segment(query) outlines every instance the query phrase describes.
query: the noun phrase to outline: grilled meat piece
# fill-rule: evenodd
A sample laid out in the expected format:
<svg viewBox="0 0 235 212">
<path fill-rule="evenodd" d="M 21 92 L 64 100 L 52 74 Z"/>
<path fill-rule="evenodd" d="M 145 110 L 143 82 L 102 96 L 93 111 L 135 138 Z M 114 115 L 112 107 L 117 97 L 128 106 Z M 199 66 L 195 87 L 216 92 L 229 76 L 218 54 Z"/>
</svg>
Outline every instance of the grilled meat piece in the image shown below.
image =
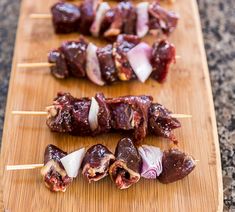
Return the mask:
<svg viewBox="0 0 235 212">
<path fill-rule="evenodd" d="M 125 189 L 138 182 L 140 178 L 140 174 L 142 165 L 142 160 L 138 152 L 138 151 L 133 142 L 130 138 L 122 138 L 118 143 L 115 152 L 116 161 L 110 166 L 109 173 L 112 180 L 116 185 L 119 189 Z"/>
<path fill-rule="evenodd" d="M 69 33 L 73 32 L 78 31 L 79 27 L 80 18 L 81 16 L 79 8 L 75 5 L 69 3 L 59 2 L 52 6 L 51 10 L 52 14 L 52 18 L 54 29 L 56 33 Z"/>
<path fill-rule="evenodd" d="M 88 149 L 84 157 L 82 164 L 82 173 L 84 176 L 89 182 L 96 181 L 97 181 L 103 178 L 108 175 L 109 168 L 110 164 L 114 161 L 115 157 L 112 152 L 108 150 L 108 148 L 101 144 L 96 144 Z"/>
<path fill-rule="evenodd" d="M 61 191 L 65 192 L 67 188 L 72 181 L 73 179 L 68 176 L 63 166 L 60 161 L 61 158 L 67 155 L 68 154 L 55 146 L 50 144 L 46 147 L 44 155 L 44 167 L 41 169 L 41 173 L 43 177 L 46 187 L 47 187 L 52 191 Z"/>
<path fill-rule="evenodd" d="M 158 179 L 161 183 L 165 183 L 165 184 L 174 182 L 183 178 L 189 174 L 195 168 L 196 164 L 194 158 L 191 156 L 186 154 L 178 149 L 174 148 L 171 149 L 163 152 L 162 165 L 163 170 Z"/>
</svg>

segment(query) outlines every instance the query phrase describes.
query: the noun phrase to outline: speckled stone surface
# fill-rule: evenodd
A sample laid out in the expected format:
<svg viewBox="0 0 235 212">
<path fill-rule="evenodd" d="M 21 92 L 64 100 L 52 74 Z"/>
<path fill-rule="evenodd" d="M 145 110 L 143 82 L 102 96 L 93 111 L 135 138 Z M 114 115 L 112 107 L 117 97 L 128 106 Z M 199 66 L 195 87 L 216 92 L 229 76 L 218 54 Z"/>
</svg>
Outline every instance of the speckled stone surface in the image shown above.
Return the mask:
<svg viewBox="0 0 235 212">
<path fill-rule="evenodd" d="M 235 126 L 235 0 L 198 0 L 199 8 L 201 18 L 204 40 L 206 49 L 215 105 L 216 114 L 220 145 L 223 170 L 224 196 L 224 211 L 235 211 Z M 18 18 L 20 1 L 18 0 L 0 0 L 0 139 L 2 136 L 2 131 L 7 92 L 8 88 L 8 83 L 11 67 L 11 62 L 13 51 Z"/>
</svg>

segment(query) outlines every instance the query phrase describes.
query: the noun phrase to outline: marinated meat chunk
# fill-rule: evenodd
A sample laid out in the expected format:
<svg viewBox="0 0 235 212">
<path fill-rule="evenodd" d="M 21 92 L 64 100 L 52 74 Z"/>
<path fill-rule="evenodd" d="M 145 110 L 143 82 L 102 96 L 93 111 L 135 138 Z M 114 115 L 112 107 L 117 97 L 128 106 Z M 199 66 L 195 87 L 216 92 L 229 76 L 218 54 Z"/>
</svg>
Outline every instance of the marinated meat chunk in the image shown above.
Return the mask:
<svg viewBox="0 0 235 212">
<path fill-rule="evenodd" d="M 94 20 L 96 11 L 99 1 L 100 0 L 86 0 L 81 4 L 80 8 L 81 14 L 80 31 L 82 33 L 86 35 L 89 35 L 90 33 L 90 28 Z"/>
<path fill-rule="evenodd" d="M 124 189 L 128 188 L 132 185 L 139 181 L 142 164 L 142 160 L 139 154 L 137 149 L 134 144 L 130 138 L 122 138 L 118 143 L 115 152 L 116 161 L 110 166 L 109 173 L 112 180 L 116 185 L 119 189 Z"/>
<path fill-rule="evenodd" d="M 168 11 L 163 8 L 156 2 L 152 3 L 151 3 L 149 7 L 149 16 L 150 14 L 149 21 L 149 26 L 150 30 L 159 30 L 163 32 L 164 34 L 168 35 L 174 31 L 177 25 L 178 20 L 179 18 L 177 14 L 172 11 Z"/>
<path fill-rule="evenodd" d="M 54 65 L 50 67 L 50 68 L 52 75 L 56 77 L 57 78 L 63 79 L 68 77 L 69 75 L 69 70 L 68 70 L 66 62 L 64 56 L 60 50 L 53 50 L 49 53 L 48 57 L 48 61 L 49 63 L 53 63 Z"/>
<path fill-rule="evenodd" d="M 46 147 L 44 155 L 44 167 L 41 169 L 41 173 L 43 177 L 46 187 L 47 187 L 52 191 L 61 191 L 65 192 L 67 188 L 72 181 L 73 179 L 68 176 L 63 166 L 60 161 L 61 158 L 67 155 L 68 154 L 55 146 L 50 144 Z"/>
<path fill-rule="evenodd" d="M 148 119 L 149 121 L 149 131 L 153 134 L 158 135 L 156 136 L 161 136 L 175 140 L 174 139 L 174 137 L 171 130 L 181 127 L 181 125 L 179 121 L 175 118 L 171 117 L 172 112 L 170 111 L 162 105 L 157 103 L 152 103 L 149 109 Z"/>
<path fill-rule="evenodd" d="M 86 52 L 87 44 L 82 38 L 78 41 L 68 41 L 63 43 L 60 49 L 62 53 L 63 53 L 69 70 L 72 75 L 76 77 L 85 77 L 85 73 L 86 73 L 85 69 L 86 65 Z"/>
<path fill-rule="evenodd" d="M 129 2 L 120 2 L 117 7 L 113 9 L 114 13 L 114 18 L 113 16 L 112 22 L 109 28 L 104 34 L 105 37 L 115 37 L 120 34 L 122 33 L 129 34 L 135 34 L 136 20 L 136 13 L 135 9 L 131 3 Z"/>
<path fill-rule="evenodd" d="M 110 164 L 114 161 L 115 157 L 112 152 L 108 150 L 108 148 L 101 144 L 97 144 L 89 148 L 86 153 L 83 160 L 82 165 L 82 174 L 86 177 L 89 182 L 96 181 L 97 181 L 103 178 L 108 175 L 109 168 Z"/>
<path fill-rule="evenodd" d="M 169 67 L 172 62 L 175 62 L 176 51 L 174 45 L 165 40 L 163 40 L 158 43 L 155 43 L 153 46 L 152 58 L 151 61 L 153 69 L 152 74 L 151 76 L 156 80 L 161 83 L 162 82 L 166 79 L 167 74 L 169 70 Z"/>
<path fill-rule="evenodd" d="M 164 151 L 162 161 L 162 166 L 163 170 L 158 179 L 161 183 L 165 183 L 165 184 L 174 182 L 183 178 L 189 174 L 195 168 L 196 164 L 194 158 L 191 156 L 186 154 L 178 149 L 173 148 L 167 151 Z"/>
<path fill-rule="evenodd" d="M 56 98 L 54 100 L 53 105 L 49 106 L 46 108 L 48 112 L 47 123 L 48 126 L 52 131 L 59 132 L 69 133 L 73 131 L 72 121 L 73 121 L 72 113 L 73 105 L 74 101 L 75 103 L 75 98 L 68 93 L 58 93 Z"/>
<path fill-rule="evenodd" d="M 108 45 L 102 48 L 99 48 L 97 51 L 97 55 L 101 71 L 102 77 L 106 83 L 112 83 L 118 80 L 117 73 L 116 69 L 112 52 L 112 45 Z"/>
<path fill-rule="evenodd" d="M 76 100 L 73 105 L 72 114 L 73 120 L 72 122 L 73 130 L 71 133 L 74 135 L 78 135 L 80 136 L 85 135 L 89 135 L 91 132 L 90 125 L 88 119 L 89 112 L 91 103 L 91 100 L 88 98 L 82 98 L 80 99 L 76 99 Z"/>
<path fill-rule="evenodd" d="M 76 135 L 89 135 L 91 132 L 88 120 L 88 116 L 91 102 L 90 99 L 86 98 L 80 98 L 82 99 L 72 97 L 71 94 L 67 93 L 58 93 L 58 94 L 54 101 L 53 105 L 47 108 L 49 115 L 48 114 L 47 124 L 50 128 L 52 131 L 59 132 L 65 132 L 70 133 Z"/>
<path fill-rule="evenodd" d="M 141 141 L 145 138 L 147 134 L 148 124 L 148 111 L 152 101 L 152 97 L 148 96 L 124 96 L 126 97 L 121 97 L 117 98 L 109 99 L 106 100 L 110 108 L 111 114 L 111 124 L 113 129 L 132 130 L 134 131 L 134 137 L 137 142 Z"/>
<path fill-rule="evenodd" d="M 62 168 L 63 168 L 62 163 L 61 164 L 60 159 L 67 155 L 67 152 L 65 152 L 54 145 L 50 144 L 46 147 L 44 154 L 44 164 L 45 164 L 51 160 L 53 160 L 58 163 L 61 167 Z"/>
<path fill-rule="evenodd" d="M 109 29 L 114 19 L 115 15 L 115 10 L 116 9 L 112 8 L 110 9 L 106 12 L 104 17 L 101 23 L 100 32 L 100 34 L 104 34 L 105 31 Z"/>
<path fill-rule="evenodd" d="M 114 43 L 113 48 L 113 53 L 118 74 L 119 79 L 123 81 L 129 80 L 136 77 L 136 76 L 128 60 L 127 56 L 127 52 L 129 51 L 138 44 L 140 43 L 140 39 L 138 36 L 132 35 L 119 35 L 116 42 Z"/>
<path fill-rule="evenodd" d="M 122 8 L 125 8 L 124 11 L 125 14 L 123 14 L 124 19 L 123 22 L 122 33 L 125 34 L 135 35 L 136 33 L 136 26 L 137 16 L 136 9 L 131 2 L 127 1 L 128 2 L 123 3 L 125 2 L 120 3 L 123 5 Z"/>
<path fill-rule="evenodd" d="M 110 111 L 107 104 L 105 100 L 105 95 L 104 97 L 103 93 L 97 93 L 95 96 L 95 98 L 99 105 L 98 122 L 98 128 L 96 132 L 97 133 L 102 133 L 107 132 L 111 129 L 111 125 L 110 120 L 111 122 L 111 116 Z"/>
<path fill-rule="evenodd" d="M 56 33 L 69 33 L 73 32 L 78 31 L 79 27 L 80 18 L 81 16 L 79 8 L 75 5 L 69 3 L 59 2 L 52 6 L 51 10 L 52 14 L 52 22 L 53 20 L 54 29 Z"/>
</svg>

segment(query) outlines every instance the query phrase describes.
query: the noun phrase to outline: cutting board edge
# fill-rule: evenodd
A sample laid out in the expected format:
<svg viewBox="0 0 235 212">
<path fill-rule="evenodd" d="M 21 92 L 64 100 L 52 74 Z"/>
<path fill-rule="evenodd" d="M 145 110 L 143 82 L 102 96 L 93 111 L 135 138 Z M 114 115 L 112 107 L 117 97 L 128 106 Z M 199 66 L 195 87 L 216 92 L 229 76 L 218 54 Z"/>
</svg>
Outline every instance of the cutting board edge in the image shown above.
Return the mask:
<svg viewBox="0 0 235 212">
<path fill-rule="evenodd" d="M 205 58 L 202 62 L 204 68 L 203 68 L 206 79 L 207 93 L 209 100 L 211 115 L 211 120 L 212 124 L 214 141 L 215 147 L 216 156 L 217 170 L 218 191 L 218 206 L 217 211 L 223 211 L 223 190 L 222 169 L 221 162 L 220 149 L 218 135 L 217 125 L 213 99 L 211 83 L 210 79 L 208 66 L 207 59 L 204 42 L 203 39 L 202 28 L 200 18 L 199 9 L 196 0 L 194 0 L 194 8 L 196 13 L 198 13 L 197 20 L 196 20 L 198 36 L 197 37 L 199 41 L 202 54 L 202 58 Z"/>
</svg>

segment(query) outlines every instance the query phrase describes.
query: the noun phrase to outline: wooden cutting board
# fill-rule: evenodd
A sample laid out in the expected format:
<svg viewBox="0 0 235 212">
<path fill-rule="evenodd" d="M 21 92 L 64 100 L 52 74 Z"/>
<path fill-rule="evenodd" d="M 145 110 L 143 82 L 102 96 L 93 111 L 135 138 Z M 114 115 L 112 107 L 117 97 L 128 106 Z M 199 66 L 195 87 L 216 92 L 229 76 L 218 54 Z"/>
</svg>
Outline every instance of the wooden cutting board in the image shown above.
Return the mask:
<svg viewBox="0 0 235 212">
<path fill-rule="evenodd" d="M 165 6 L 179 13 L 181 18 L 177 29 L 169 39 L 176 45 L 177 53 L 181 57 L 171 69 L 166 83 L 161 85 L 150 79 L 145 85 L 138 82 L 122 83 L 105 87 L 99 87 L 85 80 L 70 79 L 62 81 L 54 79 L 46 68 L 18 70 L 16 64 L 22 62 L 47 62 L 47 53 L 51 48 L 58 47 L 63 40 L 78 39 L 78 34 L 58 36 L 54 34 L 51 21 L 47 20 L 29 20 L 29 13 L 48 13 L 51 5 L 56 2 L 55 0 L 39 1 L 23 0 L 19 22 L 13 63 L 7 105 L 1 153 L 2 177 L 1 207 L 10 212 L 19 211 L 117 211 L 182 211 L 222 211 L 222 199 L 223 195 L 220 158 L 215 116 L 211 92 L 211 88 L 202 37 L 196 0 L 179 0 L 174 4 Z M 175 134 L 179 141 L 179 147 L 199 160 L 197 167 L 189 176 L 182 180 L 172 184 L 165 185 L 155 181 L 141 179 L 139 183 L 126 190 L 118 190 L 108 177 L 100 182 L 89 184 L 80 175 L 68 189 L 66 193 L 53 193 L 46 189 L 40 175 L 40 170 L 10 171 L 4 171 L 5 165 L 18 164 L 42 163 L 44 150 L 47 144 L 53 143 L 66 151 L 72 151 L 83 146 L 101 143 L 114 150 L 117 142 L 121 135 L 113 134 L 107 134 L 95 138 L 89 137 L 83 138 L 51 133 L 45 123 L 45 117 L 34 116 L 11 116 L 11 110 L 44 110 L 45 106 L 50 104 L 58 91 L 68 91 L 77 97 L 92 96 L 97 92 L 102 92 L 109 97 L 132 94 L 145 94 L 152 95 L 156 101 L 166 106 L 175 113 L 192 114 L 193 118 L 182 120 L 182 128 L 175 130 Z M 145 141 L 145 143 L 167 148 L 167 140 L 149 136 Z M 104 41 L 88 38 L 98 45 L 105 45 Z M 144 40 L 150 43 L 154 41 L 153 37 L 149 36 Z"/>
</svg>

